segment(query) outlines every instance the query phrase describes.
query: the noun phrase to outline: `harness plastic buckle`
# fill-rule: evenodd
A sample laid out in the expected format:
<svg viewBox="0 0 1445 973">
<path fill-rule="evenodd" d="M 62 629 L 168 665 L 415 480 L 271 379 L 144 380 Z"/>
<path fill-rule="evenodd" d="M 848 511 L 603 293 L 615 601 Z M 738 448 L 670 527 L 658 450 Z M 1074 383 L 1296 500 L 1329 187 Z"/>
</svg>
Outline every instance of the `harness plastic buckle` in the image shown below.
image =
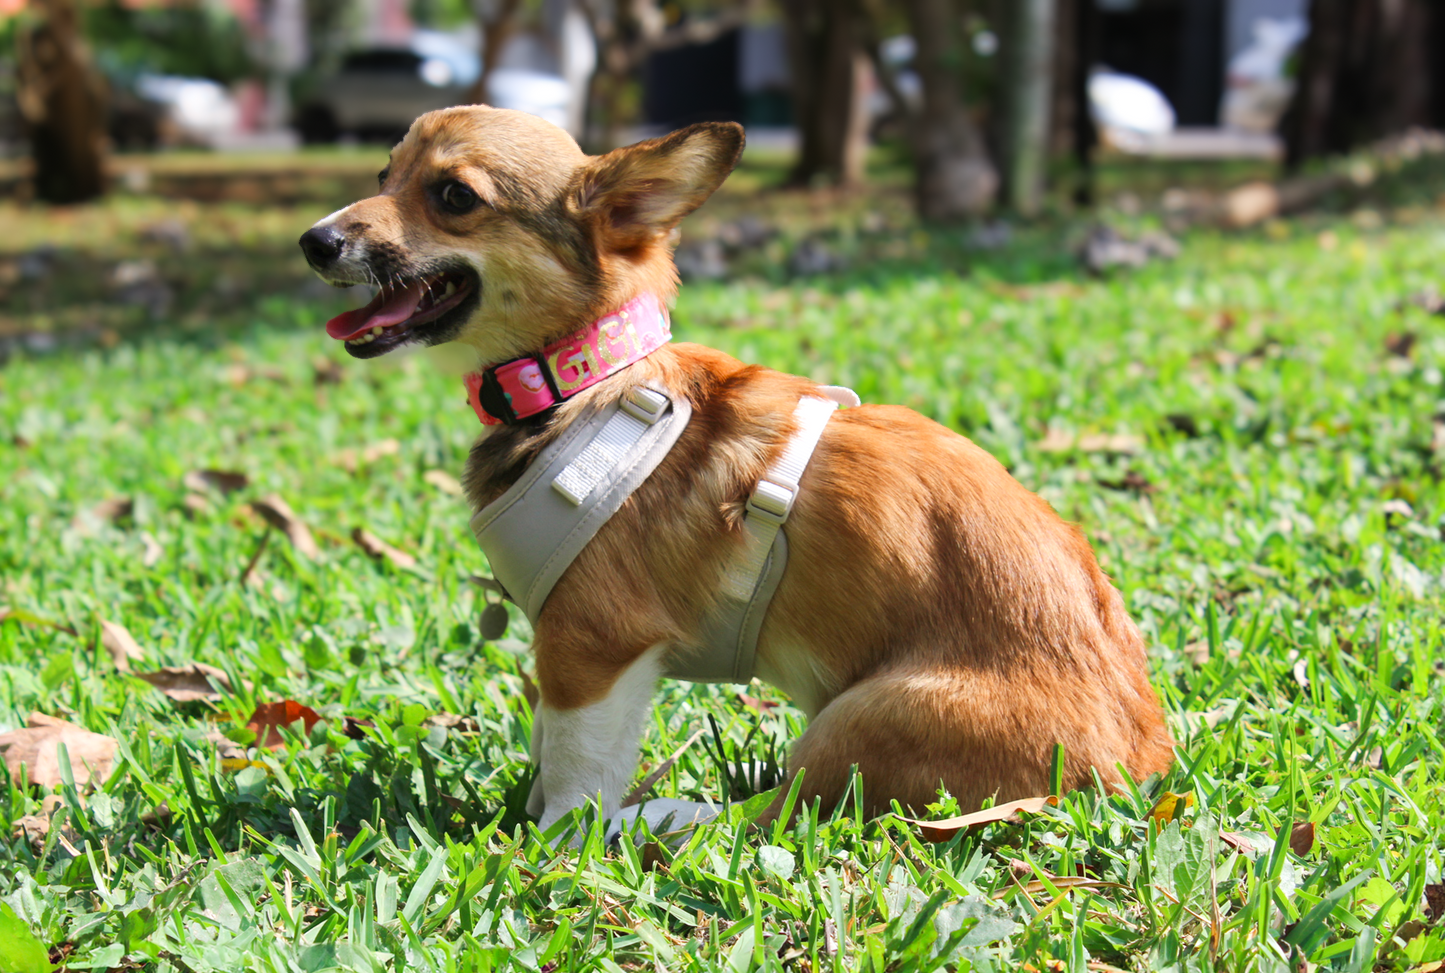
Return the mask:
<svg viewBox="0 0 1445 973">
<path fill-rule="evenodd" d="M 635 386 L 627 392 L 620 402 L 620 409 L 649 426 L 659 420 L 670 401 L 666 396 L 650 388 L 643 386 Z"/>
<path fill-rule="evenodd" d="M 798 487 L 789 484 L 763 479 L 757 485 L 746 504 L 747 517 L 755 517 L 780 526 L 785 523 L 790 514 L 798 493 Z"/>
</svg>

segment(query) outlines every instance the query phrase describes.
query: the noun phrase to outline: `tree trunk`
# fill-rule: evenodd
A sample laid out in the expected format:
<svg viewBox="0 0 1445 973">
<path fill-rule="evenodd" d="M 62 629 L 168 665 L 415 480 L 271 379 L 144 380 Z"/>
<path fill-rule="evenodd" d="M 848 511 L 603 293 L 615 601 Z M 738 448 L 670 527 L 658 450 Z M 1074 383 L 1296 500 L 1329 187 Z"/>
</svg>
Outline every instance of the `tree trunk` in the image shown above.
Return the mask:
<svg viewBox="0 0 1445 973">
<path fill-rule="evenodd" d="M 35 168 L 35 187 L 38 198 L 50 203 L 65 204 L 81 202 L 98 197 L 104 192 L 105 119 L 103 85 L 91 68 L 90 59 L 79 34 L 77 14 L 71 0 L 38 0 L 40 22 L 19 32 L 18 43 L 17 100 L 28 131 Z"/>
<path fill-rule="evenodd" d="M 469 94 L 469 101 L 474 104 L 493 104 L 494 99 L 489 87 L 490 76 L 495 69 L 501 54 L 514 31 L 522 0 L 499 0 L 491 4 L 479 5 L 478 26 L 481 34 L 480 73 Z"/>
<path fill-rule="evenodd" d="M 952 221 L 981 215 L 992 205 L 998 186 L 998 177 L 980 132 L 962 100 L 961 67 L 965 57 L 959 14 L 950 0 L 907 0 L 906 5 L 917 46 L 916 63 L 923 93 L 921 111 L 913 118 L 910 133 L 914 157 L 917 201 L 920 216 L 929 221 Z"/>
<path fill-rule="evenodd" d="M 1311 158 L 1340 153 L 1415 125 L 1428 125 L 1440 116 L 1445 94 L 1441 89 L 1432 35 L 1439 35 L 1445 12 L 1432 0 L 1313 0 L 1310 9 L 1310 34 L 1305 41 L 1295 98 L 1281 126 L 1287 143 L 1287 162 L 1293 167 Z"/>
<path fill-rule="evenodd" d="M 794 116 L 801 140 L 798 159 L 789 177 L 790 184 L 807 186 L 821 179 L 840 185 L 854 185 L 862 181 L 867 132 L 864 83 L 870 68 L 862 44 L 858 10 L 852 3 L 829 0 L 784 0 L 783 5 L 788 36 Z"/>
<path fill-rule="evenodd" d="M 1050 104 L 1053 87 L 1054 38 L 1056 21 L 1055 0 L 1016 0 L 1010 6 L 1010 21 L 1005 32 L 1004 125 L 1004 154 L 1006 196 L 1009 206 L 1023 216 L 1036 216 L 1043 202 L 1049 155 Z"/>
</svg>

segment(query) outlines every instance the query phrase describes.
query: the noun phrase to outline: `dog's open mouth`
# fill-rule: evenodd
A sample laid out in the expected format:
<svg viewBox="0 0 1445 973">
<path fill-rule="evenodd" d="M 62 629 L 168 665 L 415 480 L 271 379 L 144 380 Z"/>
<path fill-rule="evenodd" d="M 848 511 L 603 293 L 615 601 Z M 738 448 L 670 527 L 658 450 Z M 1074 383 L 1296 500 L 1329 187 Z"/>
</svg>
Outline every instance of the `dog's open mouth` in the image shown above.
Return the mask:
<svg viewBox="0 0 1445 973">
<path fill-rule="evenodd" d="M 327 333 L 331 337 L 344 342 L 348 353 L 359 358 L 377 357 L 411 341 L 431 344 L 448 339 L 451 330 L 460 325 L 460 317 L 448 314 L 475 295 L 478 285 L 475 276 L 469 272 L 445 271 L 429 276 L 386 284 L 366 306 L 339 314 L 327 323 Z"/>
</svg>

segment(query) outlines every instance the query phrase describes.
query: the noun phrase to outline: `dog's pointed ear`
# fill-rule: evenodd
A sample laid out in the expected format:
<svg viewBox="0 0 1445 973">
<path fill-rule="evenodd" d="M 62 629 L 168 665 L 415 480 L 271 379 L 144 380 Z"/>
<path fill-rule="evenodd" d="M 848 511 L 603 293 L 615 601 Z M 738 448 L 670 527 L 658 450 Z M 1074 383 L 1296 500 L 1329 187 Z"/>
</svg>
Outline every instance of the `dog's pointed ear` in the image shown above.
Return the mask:
<svg viewBox="0 0 1445 973">
<path fill-rule="evenodd" d="M 744 145 L 743 126 L 729 122 L 699 123 L 661 137 L 621 148 L 590 161 L 584 168 L 572 202 L 579 214 L 593 223 L 610 246 L 620 251 L 636 248 L 664 236 L 715 191 L 738 162 Z"/>
</svg>

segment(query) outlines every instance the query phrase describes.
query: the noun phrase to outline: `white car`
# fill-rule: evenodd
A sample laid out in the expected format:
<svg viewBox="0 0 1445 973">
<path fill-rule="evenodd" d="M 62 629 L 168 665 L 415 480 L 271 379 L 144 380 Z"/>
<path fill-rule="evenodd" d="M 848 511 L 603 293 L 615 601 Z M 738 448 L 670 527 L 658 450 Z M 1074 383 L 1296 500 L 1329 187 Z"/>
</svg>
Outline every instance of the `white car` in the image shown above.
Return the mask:
<svg viewBox="0 0 1445 973">
<path fill-rule="evenodd" d="M 346 56 L 338 73 L 321 84 L 320 91 L 297 111 L 296 126 L 306 142 L 330 141 L 346 133 L 364 139 L 394 140 L 407 130 L 415 118 L 425 112 L 466 102 L 481 70 L 478 52 L 449 35 L 418 29 L 405 46 L 367 48 Z M 570 94 L 568 84 L 558 75 L 512 68 L 496 68 L 488 78 L 493 105 L 528 112 L 565 127 Z"/>
</svg>

